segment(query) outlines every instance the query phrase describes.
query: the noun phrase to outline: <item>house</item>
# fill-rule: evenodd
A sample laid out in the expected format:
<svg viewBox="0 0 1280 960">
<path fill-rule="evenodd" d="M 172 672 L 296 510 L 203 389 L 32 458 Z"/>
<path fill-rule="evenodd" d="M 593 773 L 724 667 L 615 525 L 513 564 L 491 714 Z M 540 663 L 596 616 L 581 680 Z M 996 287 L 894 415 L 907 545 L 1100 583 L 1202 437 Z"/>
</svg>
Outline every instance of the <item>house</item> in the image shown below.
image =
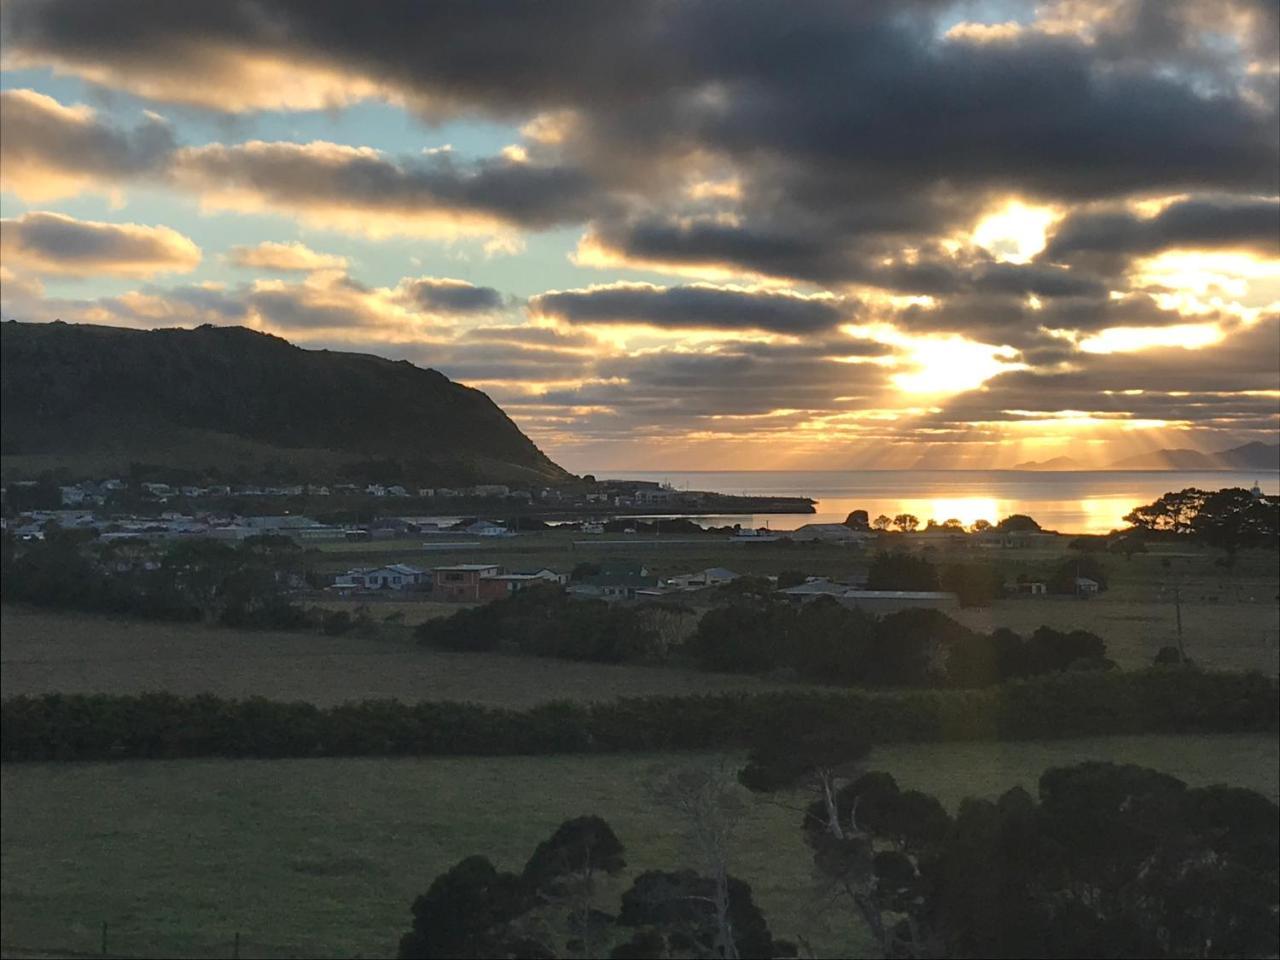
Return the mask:
<svg viewBox="0 0 1280 960">
<path fill-rule="evenodd" d="M 1047 595 L 1048 591 L 1048 584 L 1043 581 L 1020 581 L 1013 585 L 1013 592 L 1021 596 L 1036 596 Z"/>
<path fill-rule="evenodd" d="M 793 602 L 798 604 L 806 602 L 821 596 L 839 597 L 848 592 L 851 588 L 849 584 L 836 582 L 826 578 L 810 577 L 803 583 L 792 587 L 781 589 L 780 593 Z"/>
<path fill-rule="evenodd" d="M 838 602 L 847 607 L 862 610 L 877 615 L 885 615 L 908 609 L 921 608 L 943 610 L 955 609 L 959 605 L 957 595 L 949 592 L 929 591 L 881 591 L 849 590 L 836 598 Z"/>
<path fill-rule="evenodd" d="M 652 590 L 658 586 L 657 579 L 646 575 L 632 574 L 601 574 L 585 577 L 573 583 L 566 590 L 572 596 L 585 599 L 602 599 L 610 601 L 635 599 L 638 591 Z"/>
<path fill-rule="evenodd" d="M 355 568 L 335 578 L 334 587 L 339 588 L 369 590 L 385 589 L 400 591 L 422 586 L 428 577 L 425 570 L 405 564 L 398 563 L 376 568 Z"/>
<path fill-rule="evenodd" d="M 1099 582 L 1090 578 L 1084 577 L 1077 577 L 1074 582 L 1076 595 L 1083 598 L 1090 597 L 1096 595 L 1100 592 L 1101 586 Z"/>
<path fill-rule="evenodd" d="M 581 527 L 581 532 L 588 534 L 604 534 L 604 525 L 600 523 L 590 522 L 584 522 Z"/>
<path fill-rule="evenodd" d="M 471 494 L 476 497 L 504 497 L 509 494 L 510 489 L 507 485 L 495 484 L 484 484 L 475 486 L 471 490 Z"/>
<path fill-rule="evenodd" d="M 479 581 L 479 598 L 483 600 L 501 599 L 526 587 L 544 585 L 563 585 L 567 580 L 567 576 L 545 568 L 531 573 L 509 573 L 490 576 L 482 576 Z"/>
<path fill-rule="evenodd" d="M 433 569 L 433 582 L 432 599 L 446 601 L 479 601 L 481 597 L 480 581 L 482 577 L 496 577 L 500 572 L 497 564 L 456 564 L 437 567 Z"/>
<path fill-rule="evenodd" d="M 503 525 L 483 520 L 479 520 L 464 528 L 464 533 L 485 537 L 497 537 L 514 536 L 515 534 Z"/>
<path fill-rule="evenodd" d="M 667 581 L 668 585 L 682 589 L 695 589 L 725 584 L 738 579 L 739 575 L 723 567 L 713 567 L 694 573 L 676 576 L 671 578 Z"/>
<path fill-rule="evenodd" d="M 780 535 L 765 528 L 757 529 L 739 529 L 729 538 L 731 543 L 756 543 L 777 542 L 781 539 Z"/>
</svg>

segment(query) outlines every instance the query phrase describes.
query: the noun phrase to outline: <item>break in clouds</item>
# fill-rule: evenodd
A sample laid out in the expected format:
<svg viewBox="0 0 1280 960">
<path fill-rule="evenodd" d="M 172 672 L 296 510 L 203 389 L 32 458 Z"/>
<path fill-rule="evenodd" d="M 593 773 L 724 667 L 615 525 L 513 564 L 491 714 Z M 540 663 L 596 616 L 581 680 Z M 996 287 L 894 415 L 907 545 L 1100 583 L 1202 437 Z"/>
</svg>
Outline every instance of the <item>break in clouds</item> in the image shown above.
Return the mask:
<svg viewBox="0 0 1280 960">
<path fill-rule="evenodd" d="M 1215 448 L 1276 436 L 1280 297 L 1280 9 L 1272 2 L 1065 2 L 1031 5 L 663 2 L 526 4 L 276 2 L 194 5 L 15 1 L 3 7 L 4 316 L 148 326 L 243 323 L 304 343 L 402 356 L 488 390 L 554 455 L 586 443 L 599 463 L 637 439 L 682 438 L 707 450 L 706 466 L 743 464 L 746 451 L 785 446 L 825 466 L 915 441 L 985 464 L 1001 464 L 1000 441 L 1080 416 L 1146 445 Z M 468 148 L 452 149 L 438 132 L 461 135 Z"/>
</svg>

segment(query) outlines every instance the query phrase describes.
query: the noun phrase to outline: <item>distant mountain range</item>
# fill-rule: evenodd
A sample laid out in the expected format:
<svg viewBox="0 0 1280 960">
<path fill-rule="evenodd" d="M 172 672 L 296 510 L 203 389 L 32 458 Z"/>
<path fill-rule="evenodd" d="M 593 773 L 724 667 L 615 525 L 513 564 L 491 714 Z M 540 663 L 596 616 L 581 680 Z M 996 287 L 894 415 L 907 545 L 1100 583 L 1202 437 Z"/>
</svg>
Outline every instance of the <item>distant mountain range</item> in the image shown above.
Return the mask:
<svg viewBox="0 0 1280 960">
<path fill-rule="evenodd" d="M 1125 458 L 1113 462 L 1103 469 L 1124 470 L 1173 470 L 1190 471 L 1239 470 L 1280 471 L 1280 444 L 1266 444 L 1257 441 L 1209 454 L 1191 449 L 1164 449 Z M 1013 470 L 1052 471 L 1086 470 L 1090 468 L 1071 458 L 1063 456 L 1044 461 L 1031 461 L 1018 464 Z"/>
<path fill-rule="evenodd" d="M 236 326 L 143 331 L 93 325 L 9 323 L 0 323 L 1 400 L 0 457 L 7 480 L 61 467 L 78 476 L 122 475 L 132 462 L 192 473 L 215 471 L 225 477 L 293 476 L 299 480 L 401 470 L 402 477 L 434 484 L 556 482 L 571 476 L 545 456 L 485 393 L 453 382 L 437 371 L 367 355 L 300 348 L 279 338 Z"/>
</svg>

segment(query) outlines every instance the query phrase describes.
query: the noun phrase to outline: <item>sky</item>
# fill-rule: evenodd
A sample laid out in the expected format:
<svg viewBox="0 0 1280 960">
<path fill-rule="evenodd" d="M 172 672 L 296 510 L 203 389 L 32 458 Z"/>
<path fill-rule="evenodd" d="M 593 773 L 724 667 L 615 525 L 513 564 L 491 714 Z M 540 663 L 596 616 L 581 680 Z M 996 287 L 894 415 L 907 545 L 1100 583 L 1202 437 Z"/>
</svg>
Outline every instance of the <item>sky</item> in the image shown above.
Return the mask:
<svg viewBox="0 0 1280 960">
<path fill-rule="evenodd" d="M 274 0 L 179 5 L 166 0 L 7 0 L 0 9 L 0 317 L 146 328 L 238 323 L 310 347 L 360 351 L 414 362 L 486 391 L 552 457 L 571 470 L 836 469 L 913 466 L 1000 467 L 1066 456 L 1087 467 L 1169 446 L 1213 450 L 1280 436 L 1280 12 L 1276 0 L 1065 0 L 1043 4 L 992 2 L 414 2 Z"/>
</svg>

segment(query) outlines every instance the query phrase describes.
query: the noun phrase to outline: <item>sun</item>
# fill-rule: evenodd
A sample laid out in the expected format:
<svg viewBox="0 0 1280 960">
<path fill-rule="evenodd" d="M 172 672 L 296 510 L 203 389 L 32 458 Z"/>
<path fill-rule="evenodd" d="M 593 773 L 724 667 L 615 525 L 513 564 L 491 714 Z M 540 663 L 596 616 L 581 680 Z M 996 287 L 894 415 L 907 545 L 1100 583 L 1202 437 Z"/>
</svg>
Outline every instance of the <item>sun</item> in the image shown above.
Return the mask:
<svg viewBox="0 0 1280 960">
<path fill-rule="evenodd" d="M 1007 347 L 998 347 L 952 336 L 944 338 L 921 338 L 911 340 L 905 352 L 904 365 L 908 368 L 893 375 L 890 380 L 903 393 L 921 395 L 951 395 L 975 389 L 999 373 L 1022 368 L 1021 364 L 1010 362 L 1016 352 Z"/>
<path fill-rule="evenodd" d="M 1028 262 L 1045 247 L 1048 227 L 1060 216 L 1052 207 L 1031 206 L 1016 200 L 1010 200 L 997 210 L 984 216 L 976 225 L 972 234 L 973 243 L 984 249 L 999 261 L 1021 264 Z"/>
</svg>

